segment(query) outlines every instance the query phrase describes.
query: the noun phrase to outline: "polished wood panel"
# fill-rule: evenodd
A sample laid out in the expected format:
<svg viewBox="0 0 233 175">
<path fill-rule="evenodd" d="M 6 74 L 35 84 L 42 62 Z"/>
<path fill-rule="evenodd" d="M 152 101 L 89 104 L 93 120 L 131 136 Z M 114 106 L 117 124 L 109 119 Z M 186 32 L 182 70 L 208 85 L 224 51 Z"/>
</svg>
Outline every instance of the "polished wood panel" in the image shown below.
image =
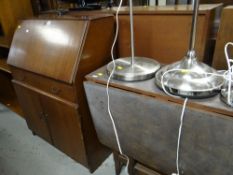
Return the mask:
<svg viewBox="0 0 233 175">
<path fill-rule="evenodd" d="M 18 82 L 13 80 L 13 84 L 16 91 L 19 102 L 23 110 L 25 119 L 26 119 L 28 127 L 32 130 L 33 133 L 38 135 L 50 143 L 52 143 L 53 144 L 48 127 L 48 124 L 41 106 L 40 101 L 40 97 L 38 93 L 34 92 L 34 90 L 28 86 L 22 84 Z"/>
<path fill-rule="evenodd" d="M 28 20 L 22 22 L 18 28 L 14 36 L 8 58 L 8 64 L 30 71 L 62 81 L 69 83 L 73 83 L 77 65 L 79 61 L 79 55 L 81 51 L 82 47 L 82 40 L 84 39 L 85 35 L 86 28 L 88 24 L 88 21 L 62 20 L 58 21 L 54 20 Z"/>
<path fill-rule="evenodd" d="M 137 6 L 133 7 L 133 10 L 135 14 L 169 14 L 167 13 L 174 14 L 178 14 L 176 13 L 183 14 L 192 14 L 192 6 L 190 5 L 171 5 L 167 6 Z M 90 14 L 96 14 L 105 13 L 116 14 L 117 8 L 118 7 L 112 7 L 114 8 L 109 8 L 96 11 L 86 12 L 88 11 L 78 12 L 71 12 L 69 13 Z M 218 7 L 219 7 L 220 3 L 218 4 L 200 4 L 199 10 L 199 14 L 204 14 L 208 13 L 208 11 L 212 10 Z M 129 7 L 127 6 L 123 6 L 120 10 L 119 14 L 129 14 Z"/>
<path fill-rule="evenodd" d="M 29 85 L 13 80 L 14 86 L 16 90 L 21 105 L 24 111 L 28 126 L 33 132 L 33 133 L 38 135 L 50 143 L 54 145 L 68 155 L 76 160 L 78 160 L 84 165 L 88 167 L 86 157 L 86 153 L 83 141 L 83 137 L 82 135 L 80 117 L 79 117 L 77 105 L 57 98 L 46 93 Z"/>
<path fill-rule="evenodd" d="M 12 75 L 14 78 L 14 79 L 38 88 L 48 93 L 50 93 L 56 96 L 67 100 L 73 102 L 77 102 L 77 98 L 75 86 L 57 81 L 56 80 L 45 77 L 43 77 L 37 74 L 19 69 L 18 68 L 14 68 L 13 70 L 12 68 Z"/>
<path fill-rule="evenodd" d="M 189 41 L 189 36 L 191 31 L 192 11 L 192 5 L 171 5 L 169 6 L 155 6 L 143 7 L 141 6 L 133 8 L 134 12 L 135 47 L 135 52 L 137 56 L 143 56 L 155 59 L 163 63 L 170 63 L 182 59 L 185 55 L 188 49 Z M 218 28 L 218 23 L 216 26 L 215 20 L 217 12 L 221 10 L 222 4 L 215 4 L 203 5 L 200 4 L 197 36 L 196 48 L 199 59 L 211 65 L 212 61 L 214 42 L 213 38 L 216 36 L 216 28 Z M 119 31 L 119 35 L 116 49 L 119 57 L 123 57 L 130 56 L 130 42 L 129 7 L 122 7 L 119 13 L 120 26 Z M 74 16 L 87 15 L 106 14 L 110 13 L 115 15 L 117 8 L 112 8 L 110 9 L 106 9 L 90 12 L 71 12 L 66 15 Z"/>
<path fill-rule="evenodd" d="M 232 0 L 200 0 L 200 3 L 207 4 L 219 3 L 223 3 L 225 5 L 223 6 L 232 5 L 233 4 Z"/>
<path fill-rule="evenodd" d="M 135 8 L 134 14 L 135 44 L 135 55 L 139 56 L 143 56 L 155 59 L 163 63 L 171 63 L 177 61 L 181 59 L 185 56 L 188 49 L 190 37 L 192 16 L 192 11 L 191 6 L 182 5 L 178 6 L 167 6 L 159 8 Z M 208 63 L 211 62 L 211 51 L 209 47 L 210 37 L 212 33 L 212 27 L 213 29 L 215 11 L 218 6 L 215 5 L 207 10 L 205 9 L 209 6 L 200 6 L 200 11 L 198 20 L 197 37 L 195 46 L 197 53 L 199 59 Z M 118 45 L 119 51 L 119 57 L 125 57 L 130 56 L 130 37 L 129 18 L 128 14 L 123 14 L 129 9 L 125 8 L 119 17 L 120 21 L 120 25 Z"/>
<path fill-rule="evenodd" d="M 97 16 L 81 16 L 77 17 L 71 16 L 50 16 L 50 18 L 23 21 L 23 25 L 19 27 L 20 32 L 16 32 L 8 60 L 8 62 L 11 66 L 14 81 L 26 88 L 30 87 L 33 91 L 38 104 L 40 105 L 44 117 L 47 123 L 47 128 L 49 131 L 53 145 L 68 155 L 72 158 L 86 167 L 92 172 L 97 169 L 100 164 L 106 159 L 110 152 L 107 148 L 100 143 L 97 137 L 92 121 L 86 100 L 83 85 L 84 76 L 102 65 L 107 63 L 110 59 L 110 52 L 114 31 L 114 19 L 112 15 L 99 15 Z M 68 43 L 54 43 L 56 39 L 52 33 L 51 35 L 53 38 L 47 35 L 41 39 L 39 35 L 40 29 L 42 30 L 51 28 L 61 34 L 66 36 Z M 24 101 L 23 97 L 26 92 L 19 89 L 15 89 L 20 93 L 19 98 Z M 38 30 L 31 30 L 37 26 L 42 27 Z M 26 31 L 27 27 L 30 23 L 29 32 Z M 29 33 L 28 36 L 24 37 L 24 32 Z M 25 104 L 24 111 L 28 110 Z M 56 29 L 53 28 L 55 23 Z M 29 101 L 24 102 L 29 104 Z"/>
<path fill-rule="evenodd" d="M 3 58 L 0 58 L 0 71 L 3 71 L 8 73 L 11 74 L 11 71 L 9 65 L 7 65 L 6 61 L 7 63 L 7 59 Z"/>
<path fill-rule="evenodd" d="M 232 21 L 233 11 L 233 6 L 228 6 L 230 7 L 225 7 L 223 10 L 220 23 L 220 27 L 218 33 L 216 41 L 216 45 L 214 55 L 213 63 L 213 67 L 217 69 L 223 70 L 227 69 L 227 65 L 225 56 L 224 51 L 225 44 L 228 42 L 232 42 L 233 40 L 233 25 Z M 233 55 L 233 48 L 230 48 L 229 46 L 229 52 L 232 57 Z"/>
<path fill-rule="evenodd" d="M 1 0 L 0 3 L 0 9 L 1 7 L 0 14 L 0 22 L 2 26 L 3 32 L 3 36 L 0 36 L 0 46 L 9 48 L 10 46 L 14 31 L 17 25 L 18 21 L 19 20 L 23 20 L 21 19 L 33 16 L 33 14 L 30 0 L 19 0 L 21 1 L 13 0 Z"/>
<path fill-rule="evenodd" d="M 41 102 L 46 120 L 48 121 L 48 125 L 51 133 L 54 145 L 68 155 L 76 160 L 79 160 L 79 162 L 87 167 L 88 167 L 85 148 L 83 140 L 83 137 L 81 129 L 82 128 L 81 123 L 81 119 L 78 113 L 78 110 L 76 105 L 69 105 L 65 103 L 62 101 L 58 101 L 48 96 L 41 96 Z"/>
<path fill-rule="evenodd" d="M 135 39 L 135 55 L 139 56 L 143 56 L 155 59 L 163 63 L 170 63 L 182 59 L 185 55 L 188 49 L 190 36 L 191 26 L 191 15 L 157 15 L 153 16 L 135 15 L 134 17 Z M 123 14 L 120 18 L 120 26 L 124 26 L 124 28 L 121 28 L 119 32 L 119 39 L 118 43 L 119 53 L 119 57 L 125 57 L 130 56 L 130 40 L 129 17 Z M 209 30 L 206 25 L 208 21 L 204 15 L 199 15 L 198 24 L 196 49 L 201 61 L 204 59 L 205 47 L 207 40 Z"/>
<path fill-rule="evenodd" d="M 77 91 L 77 96 L 79 107 L 80 107 L 79 112 L 82 117 L 82 121 L 83 125 L 90 127 L 83 127 L 83 133 L 87 151 L 89 154 L 88 159 L 90 166 L 97 168 L 100 164 L 101 160 L 104 155 L 108 155 L 109 149 L 102 149 L 102 146 L 99 141 L 96 134 L 91 116 L 87 102 L 83 85 L 84 77 L 89 73 L 106 64 L 110 61 L 110 55 L 114 32 L 114 22 L 108 18 L 96 18 L 96 16 L 90 16 L 93 20 L 89 26 L 88 34 L 86 38 L 86 41 L 84 45 L 83 52 L 79 65 L 80 65 L 78 70 L 76 79 L 75 83 Z M 102 25 L 104 27 L 98 27 Z M 94 38 L 94 43 L 93 41 Z"/>
</svg>

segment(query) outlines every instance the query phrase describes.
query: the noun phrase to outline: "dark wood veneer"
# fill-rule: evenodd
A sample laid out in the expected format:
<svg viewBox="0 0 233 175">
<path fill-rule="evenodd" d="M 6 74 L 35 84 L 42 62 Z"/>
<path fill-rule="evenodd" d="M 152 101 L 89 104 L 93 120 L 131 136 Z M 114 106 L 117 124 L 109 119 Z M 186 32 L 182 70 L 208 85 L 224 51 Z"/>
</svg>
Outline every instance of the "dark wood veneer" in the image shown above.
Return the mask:
<svg viewBox="0 0 233 175">
<path fill-rule="evenodd" d="M 110 60 L 110 51 L 113 38 L 114 28 L 114 19 L 112 15 L 103 15 L 93 18 L 90 17 L 80 18 L 66 16 L 61 18 L 57 17 L 46 19 L 24 20 L 19 26 L 14 36 L 8 59 L 8 63 L 11 67 L 13 78 L 13 83 L 20 103 L 24 112 L 27 123 L 32 132 L 43 138 L 50 143 L 86 167 L 92 172 L 100 165 L 105 158 L 109 155 L 110 151 L 98 141 L 85 97 L 83 82 L 84 76 L 92 71 L 105 64 Z"/>
</svg>

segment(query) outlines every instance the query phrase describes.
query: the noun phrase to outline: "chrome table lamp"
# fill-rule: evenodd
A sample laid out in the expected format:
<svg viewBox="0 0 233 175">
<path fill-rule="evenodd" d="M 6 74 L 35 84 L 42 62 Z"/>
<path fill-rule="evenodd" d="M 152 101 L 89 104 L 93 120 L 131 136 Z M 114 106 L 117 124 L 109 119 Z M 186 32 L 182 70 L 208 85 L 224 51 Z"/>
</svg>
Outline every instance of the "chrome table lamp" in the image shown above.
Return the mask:
<svg viewBox="0 0 233 175">
<path fill-rule="evenodd" d="M 115 60 L 111 62 L 107 65 L 107 71 L 109 75 L 113 70 L 113 79 L 115 79 L 125 81 L 137 81 L 149 79 L 154 77 L 155 72 L 160 68 L 160 64 L 156 61 L 152 59 L 143 57 L 139 57 L 135 56 L 134 45 L 134 31 L 133 26 L 134 28 L 133 21 L 133 4 L 132 0 L 129 0 L 130 16 L 130 24 L 131 52 L 131 57 L 121 58 Z"/>
<path fill-rule="evenodd" d="M 220 89 L 223 83 L 223 77 L 219 76 L 216 70 L 205 64 L 199 61 L 198 60 L 194 49 L 196 36 L 199 1 L 200 0 L 195 0 L 193 10 L 192 26 L 190 38 L 189 49 L 186 55 L 182 60 L 169 65 L 163 67 L 156 73 L 155 78 L 155 82 L 159 87 L 164 89 L 168 93 L 173 95 L 191 98 L 203 98 L 212 96 L 216 94 Z"/>
</svg>

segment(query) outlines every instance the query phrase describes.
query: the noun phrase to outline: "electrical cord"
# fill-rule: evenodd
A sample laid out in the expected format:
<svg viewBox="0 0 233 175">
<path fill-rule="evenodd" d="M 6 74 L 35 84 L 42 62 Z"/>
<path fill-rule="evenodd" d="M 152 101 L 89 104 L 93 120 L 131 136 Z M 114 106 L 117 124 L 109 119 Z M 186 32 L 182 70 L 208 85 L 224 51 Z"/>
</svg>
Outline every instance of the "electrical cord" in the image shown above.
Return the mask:
<svg viewBox="0 0 233 175">
<path fill-rule="evenodd" d="M 188 100 L 188 98 L 185 98 L 183 105 L 181 114 L 180 119 L 180 123 L 178 135 L 177 144 L 176 161 L 176 165 L 177 173 L 172 173 L 172 175 L 180 175 L 179 164 L 179 158 L 180 144 L 181 136 L 182 132 L 183 124 L 184 115 L 186 107 Z M 181 97 L 172 94 L 167 91 L 164 85 L 164 76 L 168 73 L 174 71 L 180 71 L 183 69 L 171 69 L 173 70 L 169 70 L 165 72 L 164 72 L 161 78 L 161 83 L 163 91 L 169 96 L 176 98 L 180 98 Z"/>
<path fill-rule="evenodd" d="M 225 56 L 228 68 L 228 93 L 227 100 L 228 104 L 233 105 L 231 99 L 231 88 L 233 73 L 233 59 L 230 59 L 228 53 L 228 48 L 230 45 L 233 46 L 233 43 L 231 42 L 227 42 L 224 48 L 224 50 Z"/>
<path fill-rule="evenodd" d="M 108 105 L 107 105 L 109 116 L 111 120 L 117 143 L 118 149 L 121 155 L 122 155 L 127 158 L 126 172 L 128 175 L 129 158 L 123 153 L 119 138 L 118 132 L 116 126 L 114 119 L 112 115 L 110 104 L 109 85 L 115 70 L 116 66 L 114 56 L 114 49 L 117 39 L 119 31 L 119 12 L 122 5 L 122 0 L 120 0 L 119 6 L 118 6 L 116 14 L 116 30 L 114 39 L 111 50 L 111 56 L 113 64 L 113 68 L 108 78 L 106 89 L 107 95 L 107 101 Z M 233 69 L 233 64 L 231 67 L 231 63 L 233 63 L 233 60 L 229 58 L 227 51 L 228 46 L 231 45 L 233 46 L 233 43 L 228 42 L 225 46 L 225 50 L 226 59 L 228 66 L 228 71 L 225 71 L 223 75 L 218 74 L 214 73 L 202 72 L 203 74 L 224 77 L 226 80 L 227 78 L 225 77 L 228 72 L 228 100 L 229 104 L 231 104 L 230 100 L 231 84 L 233 80 L 232 81 Z M 185 111 L 188 100 L 188 98 L 185 98 L 183 105 L 181 114 L 180 119 L 180 123 L 178 137 L 177 146 L 176 163 L 177 173 L 172 173 L 172 175 L 180 175 L 179 164 L 179 159 L 180 143 L 182 132 L 184 116 Z M 172 94 L 167 91 L 164 85 L 164 77 L 167 73 L 171 72 L 176 71 L 194 72 L 198 73 L 198 72 L 190 70 L 182 69 L 173 69 L 165 72 L 163 74 L 161 78 L 161 84 L 164 91 L 167 95 L 171 96 L 176 98 L 179 97 Z M 215 87 L 207 89 L 204 89 L 200 91 L 207 91 L 215 89 L 221 88 L 222 85 L 220 85 Z"/>
<path fill-rule="evenodd" d="M 107 83 L 106 89 L 107 97 L 107 107 L 109 116 L 111 120 L 114 132 L 116 138 L 117 144 L 118 149 L 121 155 L 125 157 L 127 160 L 126 169 L 125 167 L 126 174 L 130 174 L 128 172 L 129 160 L 128 156 L 127 156 L 123 153 L 119 138 L 118 132 L 116 126 L 111 110 L 110 101 L 109 89 L 109 85 L 113 75 L 116 68 L 115 60 L 114 55 L 114 50 L 116 43 L 119 31 L 119 12 L 121 8 L 123 0 L 120 0 L 119 5 L 116 12 L 116 28 L 114 40 L 111 49 L 111 57 L 113 64 L 113 68 L 108 78 Z"/>
<path fill-rule="evenodd" d="M 180 118 L 180 123 L 178 136 L 177 147 L 176 162 L 177 173 L 172 173 L 172 175 L 180 175 L 179 164 L 179 155 L 180 147 L 180 143 L 182 132 L 183 125 L 184 115 L 186 107 L 188 100 L 188 98 L 185 98 L 184 103 L 182 108 L 182 112 Z"/>
<path fill-rule="evenodd" d="M 178 135 L 177 144 L 176 162 L 176 165 L 177 173 L 172 173 L 172 175 L 180 175 L 179 164 L 179 160 L 180 144 L 182 132 L 184 116 L 186 107 L 187 106 L 188 98 L 185 98 L 183 105 L 181 114 L 180 119 L 180 123 Z M 163 91 L 168 95 L 175 98 L 179 98 L 181 97 L 172 94 L 167 91 L 164 84 L 164 76 L 168 73 L 172 72 L 179 71 L 186 73 L 192 73 L 190 72 L 200 73 L 195 71 L 184 69 L 172 69 L 163 73 L 162 77 L 161 78 L 161 83 Z M 225 78 L 225 76 L 228 71 L 225 71 L 223 75 L 217 74 L 215 73 L 201 72 L 207 75 L 211 75 L 223 77 Z M 210 89 L 204 89 L 203 91 L 216 89 L 217 88 L 221 88 L 222 85 L 218 86 L 217 86 Z"/>
<path fill-rule="evenodd" d="M 222 77 L 226 80 L 228 80 L 228 103 L 231 104 L 232 104 L 231 99 L 231 85 L 233 81 L 232 79 L 233 75 L 233 60 L 229 58 L 229 56 L 227 50 L 229 46 L 229 45 L 233 46 L 233 43 L 230 42 L 225 45 L 225 54 L 228 67 L 228 71 L 227 69 L 222 75 L 220 74 L 204 72 L 200 72 L 203 74 L 216 76 L 221 77 Z M 182 111 L 180 118 L 180 124 L 178 136 L 177 147 L 176 163 L 177 173 L 172 173 L 172 175 L 180 175 L 179 164 L 179 157 L 180 143 L 182 131 L 184 114 L 186 107 L 188 99 L 189 98 L 185 98 L 183 106 Z M 164 84 L 164 79 L 165 75 L 171 72 L 180 71 L 186 73 L 191 73 L 191 72 L 200 74 L 199 72 L 191 70 L 183 69 L 172 69 L 165 72 L 164 72 L 161 78 L 161 83 L 163 91 L 168 95 L 176 98 L 180 98 L 181 97 L 172 94 L 167 91 Z M 200 90 L 199 92 L 203 91 L 207 91 L 221 88 L 223 84 L 220 85 L 212 88 Z"/>
</svg>

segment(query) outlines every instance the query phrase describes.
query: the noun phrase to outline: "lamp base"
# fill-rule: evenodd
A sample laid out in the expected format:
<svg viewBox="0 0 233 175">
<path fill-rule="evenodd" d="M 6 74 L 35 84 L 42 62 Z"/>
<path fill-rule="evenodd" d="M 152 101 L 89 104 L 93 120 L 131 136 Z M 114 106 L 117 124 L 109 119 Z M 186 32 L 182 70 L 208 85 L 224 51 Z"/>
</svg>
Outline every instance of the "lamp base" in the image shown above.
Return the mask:
<svg viewBox="0 0 233 175">
<path fill-rule="evenodd" d="M 160 64 L 156 61 L 155 60 L 143 57 L 135 57 L 133 66 L 132 64 L 131 66 L 131 57 L 128 57 L 124 58 L 120 58 L 115 60 L 115 69 L 113 73 L 113 79 L 124 81 L 140 81 L 149 79 L 154 77 L 156 71 L 160 68 Z M 107 71 L 109 75 L 113 70 L 114 66 L 114 62 L 112 60 L 107 66 Z"/>
<path fill-rule="evenodd" d="M 184 59 L 173 64 L 167 65 L 162 68 L 156 73 L 155 82 L 160 88 L 165 88 L 165 90 L 173 95 L 184 97 L 193 98 L 205 98 L 213 96 L 217 94 L 220 90 L 225 80 L 220 76 L 216 75 L 219 73 L 214 69 L 203 63 L 196 60 L 196 58 L 192 59 L 188 59 L 186 56 Z"/>
<path fill-rule="evenodd" d="M 230 93 L 231 93 L 230 97 L 230 101 L 228 101 L 228 92 L 227 88 L 225 88 L 221 90 L 221 100 L 228 105 L 232 107 L 233 107 L 233 88 Z"/>
</svg>

